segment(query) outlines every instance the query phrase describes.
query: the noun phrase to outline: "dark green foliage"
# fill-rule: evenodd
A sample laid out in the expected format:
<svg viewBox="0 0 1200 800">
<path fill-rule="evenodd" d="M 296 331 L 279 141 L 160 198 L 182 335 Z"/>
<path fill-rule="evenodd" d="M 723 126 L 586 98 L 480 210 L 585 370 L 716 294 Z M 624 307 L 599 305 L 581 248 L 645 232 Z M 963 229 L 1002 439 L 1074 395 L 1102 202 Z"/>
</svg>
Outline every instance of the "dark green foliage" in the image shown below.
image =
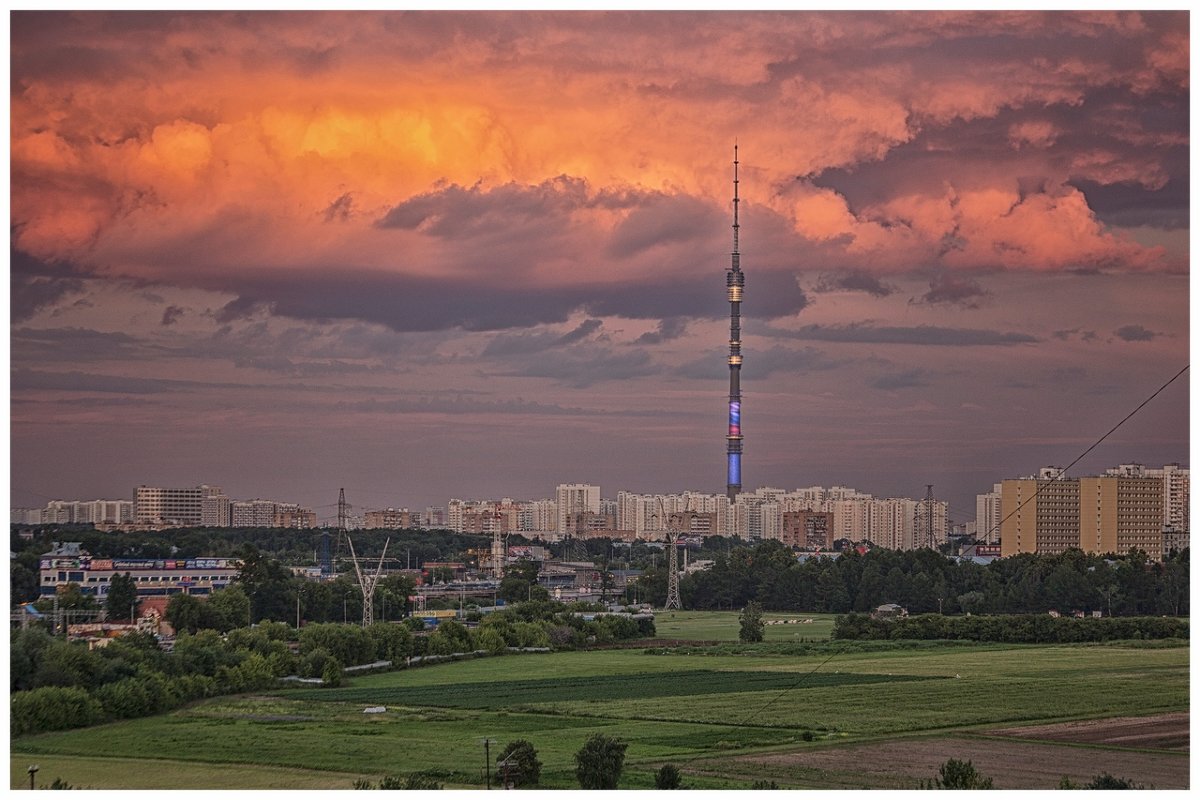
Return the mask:
<svg viewBox="0 0 1200 800">
<path fill-rule="evenodd" d="M 1044 613 L 1052 609 L 1062 613 L 1102 611 L 1105 616 L 1188 615 L 1189 550 L 1171 554 L 1161 563 L 1149 562 L 1144 553 L 1104 556 L 1072 550 L 1060 555 L 1023 554 L 996 560 L 985 566 L 969 561 L 959 562 L 931 550 L 897 551 L 875 548 L 862 555 L 852 549 L 835 558 L 829 556 L 811 557 L 800 563 L 782 543 L 771 540 L 750 545 L 729 543 L 726 550 L 712 553 L 714 567 L 683 577 L 679 588 L 686 608 L 703 609 L 740 608 L 753 599 L 767 609 L 835 612 L 867 611 L 886 603 L 899 603 L 911 613 L 980 614 Z M 643 596 L 659 603 L 665 595 L 666 575 L 660 570 L 648 570 L 637 583 Z"/>
<path fill-rule="evenodd" d="M 675 765 L 667 763 L 660 767 L 655 774 L 655 788 L 662 790 L 674 790 L 683 788 L 681 784 L 681 773 Z"/>
<path fill-rule="evenodd" d="M 343 667 L 336 658 L 329 658 L 324 664 L 321 675 L 324 686 L 328 688 L 336 688 L 341 685 L 343 678 Z"/>
<path fill-rule="evenodd" d="M 499 785 L 504 786 L 504 779 L 507 774 L 510 784 L 516 788 L 527 787 L 537 785 L 540 779 L 542 763 L 537 757 L 537 751 L 528 740 L 519 739 L 508 743 L 496 759 L 497 766 L 495 778 Z M 507 760 L 507 768 L 500 765 Z"/>
<path fill-rule="evenodd" d="M 777 790 L 780 788 L 775 780 L 766 781 L 768 780 L 756 780 L 749 788 L 753 790 Z"/>
<path fill-rule="evenodd" d="M 1106 772 L 1097 776 L 1091 781 L 1083 786 L 1084 789 L 1100 790 L 1144 790 L 1146 787 L 1140 784 L 1136 784 L 1131 780 L 1124 778 L 1117 778 Z"/>
<path fill-rule="evenodd" d="M 11 695 L 10 704 L 10 729 L 13 736 L 45 731 L 58 730 L 94 724 L 103 718 L 102 705 L 84 689 L 76 687 L 45 687 Z"/>
<path fill-rule="evenodd" d="M 625 754 L 628 744 L 620 740 L 597 733 L 588 738 L 582 747 L 574 756 L 576 777 L 582 789 L 616 790 L 623 768 Z"/>
<path fill-rule="evenodd" d="M 945 790 L 962 790 L 993 789 L 993 779 L 982 776 L 974 767 L 970 760 L 965 762 L 955 759 L 950 759 L 943 763 L 939 770 L 939 775 L 930 783 L 926 784 L 921 788 Z"/>
<path fill-rule="evenodd" d="M 45 789 L 54 790 L 71 790 L 76 788 L 60 777 L 56 777 L 50 784 L 44 787 Z"/>
<path fill-rule="evenodd" d="M 739 640 L 743 642 L 761 642 L 764 637 L 764 630 L 763 613 L 761 605 L 754 601 L 750 601 L 746 605 L 739 616 Z"/>
<path fill-rule="evenodd" d="M 964 640 L 1015 643 L 1052 643 L 1097 642 L 1120 640 L 1189 638 L 1189 625 L 1186 619 L 1163 617 L 1054 618 L 1047 614 L 997 615 L 952 617 L 930 614 L 898 619 L 875 619 L 863 614 L 850 614 L 836 618 L 832 636 L 836 639 L 947 640 Z"/>
<path fill-rule="evenodd" d="M 127 571 L 124 575 L 118 574 L 114 575 L 110 582 L 105 605 L 109 619 L 130 619 L 131 612 L 136 615 L 137 595 L 137 588 L 136 583 Z"/>
<path fill-rule="evenodd" d="M 423 791 L 432 790 L 439 790 L 443 789 L 443 785 L 436 780 L 434 776 L 428 773 L 420 772 L 416 772 L 408 775 L 405 779 L 403 785 L 397 788 L 408 790 L 419 790 Z M 380 789 L 393 787 L 386 787 L 381 783 Z"/>
<path fill-rule="evenodd" d="M 332 623 L 308 625 L 301 629 L 299 637 L 300 651 L 303 656 L 316 649 L 322 649 L 345 665 L 357 665 L 375 662 L 378 648 L 391 646 L 384 635 L 377 632 L 374 636 L 361 626 Z"/>
</svg>

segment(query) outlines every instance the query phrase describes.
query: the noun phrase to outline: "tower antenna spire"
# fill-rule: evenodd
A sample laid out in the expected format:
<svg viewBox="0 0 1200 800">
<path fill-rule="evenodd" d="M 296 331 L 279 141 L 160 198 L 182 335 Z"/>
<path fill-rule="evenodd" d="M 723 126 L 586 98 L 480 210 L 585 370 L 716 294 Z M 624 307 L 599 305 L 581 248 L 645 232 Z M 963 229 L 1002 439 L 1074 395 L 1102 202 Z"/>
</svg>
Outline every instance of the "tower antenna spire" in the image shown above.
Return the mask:
<svg viewBox="0 0 1200 800">
<path fill-rule="evenodd" d="M 739 163 L 738 158 L 738 146 L 735 139 L 734 154 L 734 176 L 733 183 L 734 187 L 733 206 L 733 223 L 732 227 L 733 231 L 733 258 L 732 269 L 740 271 L 739 246 L 739 190 L 738 167 Z"/>
<path fill-rule="evenodd" d="M 728 362 L 730 373 L 727 440 L 727 497 L 732 504 L 742 487 L 741 466 L 743 438 L 740 425 L 741 409 L 740 370 L 742 362 L 740 328 L 740 308 L 744 287 L 744 275 L 740 269 L 739 234 L 739 210 L 738 147 L 735 140 L 734 152 L 733 201 L 733 251 L 731 255 L 731 264 L 726 276 L 727 291 L 730 304 L 730 329 Z"/>
</svg>

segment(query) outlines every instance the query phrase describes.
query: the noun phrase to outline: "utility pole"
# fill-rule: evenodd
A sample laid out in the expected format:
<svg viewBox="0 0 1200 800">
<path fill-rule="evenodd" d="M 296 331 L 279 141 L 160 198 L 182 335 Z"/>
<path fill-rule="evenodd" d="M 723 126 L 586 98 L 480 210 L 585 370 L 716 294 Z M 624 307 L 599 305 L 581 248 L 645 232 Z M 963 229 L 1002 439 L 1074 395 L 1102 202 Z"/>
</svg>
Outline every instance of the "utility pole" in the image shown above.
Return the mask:
<svg viewBox="0 0 1200 800">
<path fill-rule="evenodd" d="M 296 606 L 296 626 L 297 632 L 300 628 L 300 595 L 297 591 Z"/>
<path fill-rule="evenodd" d="M 490 778 L 491 774 L 490 765 L 490 747 L 491 739 L 485 737 L 482 741 L 485 748 L 485 761 L 484 770 L 487 790 L 490 790 Z"/>
</svg>

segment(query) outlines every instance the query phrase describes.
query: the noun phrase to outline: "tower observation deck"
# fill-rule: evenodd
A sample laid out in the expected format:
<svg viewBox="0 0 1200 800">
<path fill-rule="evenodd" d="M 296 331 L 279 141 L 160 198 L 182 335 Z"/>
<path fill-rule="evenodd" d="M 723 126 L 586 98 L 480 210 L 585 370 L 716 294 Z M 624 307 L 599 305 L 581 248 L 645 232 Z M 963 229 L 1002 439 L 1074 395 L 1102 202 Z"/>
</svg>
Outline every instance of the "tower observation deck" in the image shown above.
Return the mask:
<svg viewBox="0 0 1200 800">
<path fill-rule="evenodd" d="M 741 465 L 743 446 L 743 438 L 741 430 L 741 408 L 740 371 L 742 363 L 740 322 L 740 306 L 743 298 L 744 276 L 740 268 L 739 233 L 738 151 L 735 143 L 733 210 L 733 245 L 731 265 L 726 274 L 726 283 L 730 308 L 729 366 L 730 374 L 728 428 L 726 437 L 727 445 L 727 496 L 732 503 L 742 488 Z"/>
</svg>

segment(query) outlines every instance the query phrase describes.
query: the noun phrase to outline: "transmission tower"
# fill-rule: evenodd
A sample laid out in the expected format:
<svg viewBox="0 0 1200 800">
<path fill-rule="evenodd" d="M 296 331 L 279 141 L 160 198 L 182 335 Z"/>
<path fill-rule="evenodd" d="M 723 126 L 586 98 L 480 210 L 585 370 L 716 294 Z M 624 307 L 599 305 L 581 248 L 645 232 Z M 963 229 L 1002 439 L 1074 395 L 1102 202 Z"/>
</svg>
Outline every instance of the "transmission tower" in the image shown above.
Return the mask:
<svg viewBox="0 0 1200 800">
<path fill-rule="evenodd" d="M 658 502 L 661 515 L 654 515 L 666 521 L 666 532 L 668 543 L 668 589 L 664 609 L 682 610 L 679 589 L 678 549 L 677 545 L 678 539 L 683 530 L 690 528 L 691 513 L 688 509 L 690 502 L 690 496 L 685 504 L 685 510 L 667 515 L 660 498 Z"/>
<path fill-rule="evenodd" d="M 369 626 L 373 621 L 373 608 L 374 592 L 382 573 L 382 566 L 390 539 L 385 541 L 385 545 L 373 574 L 364 575 L 360 565 L 360 561 L 355 553 L 351 539 L 347 533 L 346 537 L 351 553 L 351 559 L 353 563 L 359 584 L 363 594 L 363 627 Z"/>
<path fill-rule="evenodd" d="M 923 532 L 925 539 L 925 546 L 931 549 L 936 549 L 936 544 L 934 538 L 934 526 L 933 519 L 934 505 L 933 484 L 927 485 L 926 495 L 923 501 L 925 516 L 925 527 Z"/>
<path fill-rule="evenodd" d="M 346 502 L 344 488 L 339 489 L 338 512 L 338 526 L 339 534 L 345 534 L 348 529 L 349 506 Z"/>
</svg>

